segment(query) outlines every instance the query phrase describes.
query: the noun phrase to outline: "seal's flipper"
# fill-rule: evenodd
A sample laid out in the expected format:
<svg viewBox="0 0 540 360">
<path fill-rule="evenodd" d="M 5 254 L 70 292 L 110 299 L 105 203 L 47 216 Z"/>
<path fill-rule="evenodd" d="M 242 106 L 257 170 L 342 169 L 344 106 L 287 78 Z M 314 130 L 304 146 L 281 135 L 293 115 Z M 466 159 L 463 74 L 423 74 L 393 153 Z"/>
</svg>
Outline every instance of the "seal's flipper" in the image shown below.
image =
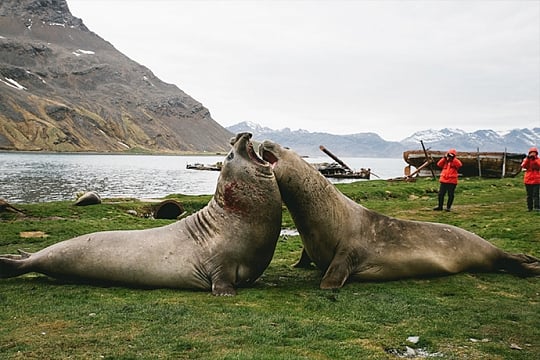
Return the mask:
<svg viewBox="0 0 540 360">
<path fill-rule="evenodd" d="M 313 268 L 312 264 L 313 262 L 305 250 L 305 248 L 303 248 L 302 251 L 301 256 L 297 263 L 294 264 L 293 267 L 298 268 L 304 268 L 306 269 Z"/>
<path fill-rule="evenodd" d="M 237 293 L 232 284 L 232 283 L 224 281 L 225 280 L 218 280 L 212 283 L 212 294 L 215 296 L 235 296 Z"/>
<path fill-rule="evenodd" d="M 501 269 L 515 275 L 525 277 L 536 276 L 540 276 L 540 259 L 534 257 L 529 255 L 523 254 L 511 254 L 504 252 L 504 256 L 497 262 L 497 266 Z"/>
<path fill-rule="evenodd" d="M 0 255 L 0 278 L 6 278 L 15 277 L 23 274 L 27 272 L 27 271 L 23 269 L 24 259 L 19 255 Z"/>
<path fill-rule="evenodd" d="M 341 262 L 334 262 L 330 266 L 326 272 L 320 284 L 320 289 L 338 289 L 342 287 L 348 278 L 350 274 L 348 267 L 345 263 Z"/>
<path fill-rule="evenodd" d="M 32 254 L 32 253 L 27 252 L 20 249 L 16 250 L 19 252 L 21 260 L 22 259 L 24 259 L 29 258 Z"/>
<path fill-rule="evenodd" d="M 351 272 L 355 270 L 363 257 L 361 253 L 358 249 L 346 248 L 342 248 L 336 252 L 321 282 L 320 287 L 322 289 L 337 289 L 342 287 L 348 279 L 351 274 Z"/>
</svg>

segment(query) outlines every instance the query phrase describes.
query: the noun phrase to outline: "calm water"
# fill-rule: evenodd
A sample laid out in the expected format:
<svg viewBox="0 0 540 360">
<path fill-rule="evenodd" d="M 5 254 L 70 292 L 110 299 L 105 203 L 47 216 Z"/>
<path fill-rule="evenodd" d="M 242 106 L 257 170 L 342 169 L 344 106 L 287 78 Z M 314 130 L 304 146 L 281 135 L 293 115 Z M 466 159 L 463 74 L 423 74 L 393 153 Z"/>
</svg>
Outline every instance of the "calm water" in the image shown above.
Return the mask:
<svg viewBox="0 0 540 360">
<path fill-rule="evenodd" d="M 215 171 L 186 170 L 187 163 L 196 163 L 213 164 L 224 159 L 224 156 L 180 156 L 134 155 L 69 154 L 17 153 L 0 153 L 0 197 L 12 203 L 26 203 L 65 200 L 74 200 L 77 192 L 95 191 L 105 198 L 125 197 L 144 198 L 162 197 L 174 193 L 179 193 L 191 195 L 213 194 L 219 173 Z M 374 173 L 385 179 L 403 175 L 403 167 L 406 165 L 402 159 L 342 158 L 352 169 L 371 168 Z M 328 157 L 305 159 L 310 162 L 330 162 Z"/>
</svg>

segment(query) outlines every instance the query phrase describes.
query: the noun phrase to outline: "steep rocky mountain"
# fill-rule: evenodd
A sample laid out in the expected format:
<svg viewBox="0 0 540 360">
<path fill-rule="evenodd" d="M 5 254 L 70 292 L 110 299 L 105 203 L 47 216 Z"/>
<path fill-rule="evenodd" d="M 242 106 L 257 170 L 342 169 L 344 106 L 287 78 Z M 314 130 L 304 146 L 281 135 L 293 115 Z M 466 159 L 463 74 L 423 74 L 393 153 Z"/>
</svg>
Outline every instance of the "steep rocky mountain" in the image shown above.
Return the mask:
<svg viewBox="0 0 540 360">
<path fill-rule="evenodd" d="M 81 20 L 71 15 L 66 0 L 0 0 L 0 150 L 89 151 L 125 151 L 142 150 L 161 152 L 205 151 L 212 152 L 228 150 L 229 132 L 212 119 L 208 109 L 175 86 L 159 79 L 147 68 L 131 60 L 86 27 Z"/>
<path fill-rule="evenodd" d="M 540 128 L 526 129 L 516 129 L 503 133 L 498 133 L 492 130 L 481 130 L 470 133 L 457 129 L 428 130 L 417 132 L 398 142 L 386 141 L 376 134 L 372 133 L 365 133 L 346 135 L 336 135 L 324 133 L 312 133 L 305 130 L 292 131 L 287 128 L 279 130 L 275 130 L 249 122 L 242 122 L 227 128 L 233 132 L 248 131 L 252 132 L 257 140 L 268 139 L 289 147 L 303 155 L 314 156 L 325 156 L 319 149 L 319 145 L 323 145 L 339 156 L 348 157 L 401 157 L 404 150 L 421 149 L 420 139 L 429 148 L 436 150 L 446 150 L 450 148 L 455 148 L 459 151 L 476 151 L 479 147 L 480 151 L 491 151 L 525 153 L 532 146 L 540 146 Z"/>
</svg>

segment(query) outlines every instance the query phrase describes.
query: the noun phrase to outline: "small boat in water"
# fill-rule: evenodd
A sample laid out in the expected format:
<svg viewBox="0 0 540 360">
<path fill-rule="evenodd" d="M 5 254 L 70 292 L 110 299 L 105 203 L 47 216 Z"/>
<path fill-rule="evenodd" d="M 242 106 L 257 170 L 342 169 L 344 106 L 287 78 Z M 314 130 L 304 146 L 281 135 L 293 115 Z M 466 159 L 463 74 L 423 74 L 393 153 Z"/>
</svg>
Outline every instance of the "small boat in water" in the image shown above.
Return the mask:
<svg viewBox="0 0 540 360">
<path fill-rule="evenodd" d="M 188 164 L 186 165 L 186 169 L 199 170 L 216 171 L 220 171 L 222 166 L 222 162 L 218 162 L 215 164 L 211 165 L 207 165 L 200 163 Z"/>
<path fill-rule="evenodd" d="M 343 167 L 339 164 L 335 162 L 331 163 L 316 163 L 312 164 L 320 173 L 326 177 L 332 178 L 353 179 L 365 179 L 370 180 L 371 170 L 362 168 L 358 171 L 352 171 Z"/>
<path fill-rule="evenodd" d="M 360 171 L 355 171 L 353 170 L 341 160 L 327 149 L 324 146 L 320 145 L 320 150 L 322 151 L 334 160 L 336 162 L 330 164 L 326 163 L 317 164 L 313 164 L 317 169 L 323 176 L 331 178 L 350 179 L 365 179 L 369 180 L 372 173 L 371 169 L 367 169 L 361 168 Z"/>
<path fill-rule="evenodd" d="M 514 177 L 521 172 L 521 163 L 527 154 L 518 153 L 498 152 L 478 152 L 457 152 L 456 156 L 463 164 L 459 172 L 461 176 L 468 177 L 477 176 L 491 178 Z M 418 169 L 423 166 L 422 170 L 418 172 L 420 176 L 431 176 L 431 169 L 435 173 L 440 173 L 440 169 L 435 165 L 439 160 L 446 155 L 446 151 L 436 151 L 428 150 L 427 154 L 433 161 L 430 165 L 426 166 L 426 150 L 410 150 L 403 152 L 404 161 L 409 165 L 409 169 L 405 171 L 410 173 L 410 165 Z"/>
</svg>

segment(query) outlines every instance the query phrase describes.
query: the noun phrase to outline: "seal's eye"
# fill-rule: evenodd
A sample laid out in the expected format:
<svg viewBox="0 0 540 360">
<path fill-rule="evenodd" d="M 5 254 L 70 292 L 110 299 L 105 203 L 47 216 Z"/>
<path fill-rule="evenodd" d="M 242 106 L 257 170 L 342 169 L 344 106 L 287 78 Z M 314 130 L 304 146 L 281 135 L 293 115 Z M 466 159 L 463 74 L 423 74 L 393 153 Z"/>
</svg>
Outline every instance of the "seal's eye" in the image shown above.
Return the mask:
<svg viewBox="0 0 540 360">
<path fill-rule="evenodd" d="M 231 153 L 230 151 L 226 158 L 228 161 L 232 160 L 234 158 L 234 154 L 231 150 Z"/>
</svg>

